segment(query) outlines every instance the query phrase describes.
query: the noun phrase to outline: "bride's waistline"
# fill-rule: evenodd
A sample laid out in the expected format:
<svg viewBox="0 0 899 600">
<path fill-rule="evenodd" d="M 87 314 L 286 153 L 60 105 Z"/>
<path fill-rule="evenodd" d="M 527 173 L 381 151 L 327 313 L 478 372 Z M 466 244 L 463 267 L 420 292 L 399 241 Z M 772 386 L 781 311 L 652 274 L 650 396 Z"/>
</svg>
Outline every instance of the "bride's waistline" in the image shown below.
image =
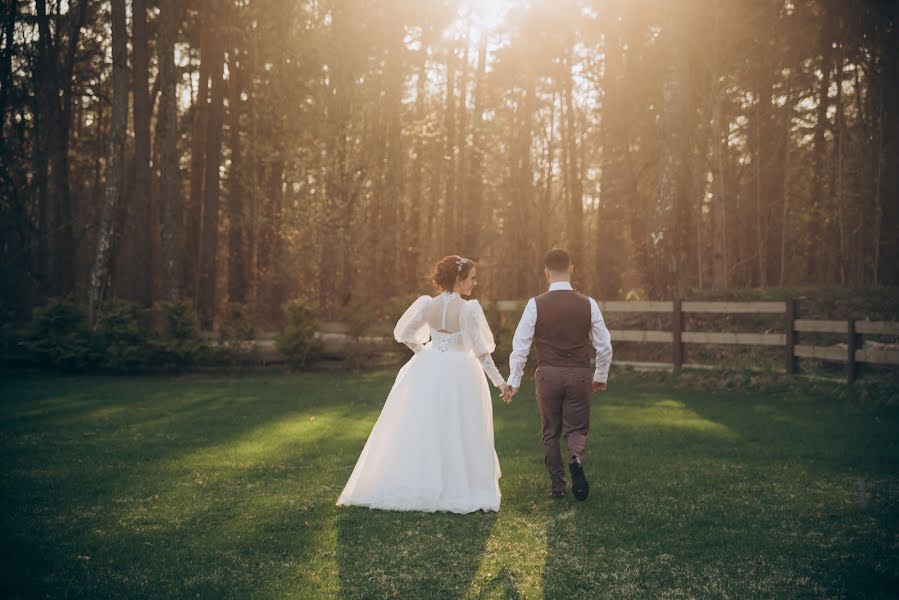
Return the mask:
<svg viewBox="0 0 899 600">
<path fill-rule="evenodd" d="M 466 347 L 450 347 L 442 349 L 436 347 L 431 344 L 426 344 L 424 347 L 424 351 L 438 353 L 448 353 L 471 354 Z"/>
</svg>

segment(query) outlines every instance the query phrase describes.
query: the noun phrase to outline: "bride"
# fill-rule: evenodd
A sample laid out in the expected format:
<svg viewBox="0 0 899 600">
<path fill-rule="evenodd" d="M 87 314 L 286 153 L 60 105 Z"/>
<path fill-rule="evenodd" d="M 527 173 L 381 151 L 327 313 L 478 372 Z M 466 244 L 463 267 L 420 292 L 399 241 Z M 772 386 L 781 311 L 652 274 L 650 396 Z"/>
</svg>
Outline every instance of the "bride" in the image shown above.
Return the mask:
<svg viewBox="0 0 899 600">
<path fill-rule="evenodd" d="M 457 256 L 447 256 L 436 265 L 433 280 L 442 293 L 436 297 L 421 296 L 405 312 L 394 329 L 395 340 L 406 345 L 416 353 L 401 369 L 350 477 L 337 502 L 337 506 L 354 505 L 391 510 L 470 512 L 479 510 L 498 511 L 500 503 L 498 480 L 501 474 L 498 459 L 495 453 L 491 397 L 485 373 L 497 388 L 506 393 L 507 386 L 490 356 L 496 345 L 482 308 L 477 300 L 466 300 L 476 285 L 477 266 L 473 261 Z"/>
</svg>

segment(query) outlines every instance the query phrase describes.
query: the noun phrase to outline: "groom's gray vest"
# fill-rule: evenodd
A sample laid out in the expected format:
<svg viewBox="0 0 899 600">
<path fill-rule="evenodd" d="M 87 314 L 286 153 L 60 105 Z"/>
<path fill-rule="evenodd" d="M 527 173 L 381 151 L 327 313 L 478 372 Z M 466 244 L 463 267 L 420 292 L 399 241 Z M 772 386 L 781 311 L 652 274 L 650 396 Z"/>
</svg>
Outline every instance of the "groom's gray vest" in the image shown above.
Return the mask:
<svg viewBox="0 0 899 600">
<path fill-rule="evenodd" d="M 592 345 L 590 340 L 591 320 L 591 307 L 589 299 L 585 296 L 572 290 L 552 290 L 536 297 L 537 316 L 534 339 L 538 360 L 538 366 L 573 367 L 590 367 Z"/>
</svg>

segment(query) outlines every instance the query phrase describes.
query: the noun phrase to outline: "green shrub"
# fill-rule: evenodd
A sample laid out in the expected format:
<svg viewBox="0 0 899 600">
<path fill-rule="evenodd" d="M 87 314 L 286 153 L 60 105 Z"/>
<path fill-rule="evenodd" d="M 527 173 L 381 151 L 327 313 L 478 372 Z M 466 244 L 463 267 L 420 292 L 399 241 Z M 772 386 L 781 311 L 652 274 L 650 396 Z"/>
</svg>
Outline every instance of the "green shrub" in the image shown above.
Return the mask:
<svg viewBox="0 0 899 600">
<path fill-rule="evenodd" d="M 256 328 L 255 323 L 248 306 L 238 303 L 229 303 L 218 331 L 217 361 L 229 362 L 233 363 L 245 360 L 254 361 L 257 353 L 255 344 Z"/>
<path fill-rule="evenodd" d="M 287 318 L 287 324 L 284 330 L 276 337 L 275 341 L 278 349 L 293 367 L 301 369 L 306 367 L 319 358 L 322 348 L 321 340 L 316 335 L 319 325 L 316 308 L 312 305 L 301 300 L 295 300 L 283 305 Z"/>
<path fill-rule="evenodd" d="M 349 326 L 349 335 L 356 338 L 369 334 L 379 319 L 378 309 L 370 304 L 360 303 L 353 303 L 342 308 L 339 314 L 339 320 Z"/>
<path fill-rule="evenodd" d="M 46 306 L 35 308 L 23 344 L 29 353 L 32 360 L 40 367 L 69 371 L 80 371 L 94 367 L 102 357 L 102 353 L 90 329 L 86 312 L 77 304 L 69 298 L 53 298 Z"/>
<path fill-rule="evenodd" d="M 133 371 L 152 363 L 154 351 L 151 341 L 151 332 L 141 321 L 140 308 L 135 303 L 115 299 L 105 302 L 99 314 L 94 332 L 95 340 L 100 353 L 100 367 L 118 371 Z"/>
<path fill-rule="evenodd" d="M 245 344 L 254 340 L 256 330 L 254 321 L 247 306 L 239 303 L 229 303 L 218 332 L 219 336 L 219 342 L 223 344 L 238 345 Z"/>
<path fill-rule="evenodd" d="M 21 333 L 16 330 L 13 311 L 0 306 L 0 353 L 2 353 L 2 357 L 0 357 L 0 369 L 4 369 L 8 368 L 9 364 L 19 357 L 20 352 L 24 349 L 22 345 Z"/>
<path fill-rule="evenodd" d="M 371 366 L 376 360 L 382 348 L 371 341 L 362 338 L 366 336 L 382 334 L 384 327 L 380 327 L 378 310 L 374 305 L 362 303 L 355 303 L 346 306 L 340 311 L 339 320 L 349 326 L 348 334 L 350 338 L 347 343 L 343 353 L 346 366 L 354 371 L 362 370 Z"/>
<path fill-rule="evenodd" d="M 161 314 L 163 322 L 162 332 L 154 343 L 159 366 L 182 369 L 191 366 L 207 355 L 209 348 L 199 333 L 195 313 L 191 304 L 186 301 L 157 303 L 157 307 Z"/>
</svg>

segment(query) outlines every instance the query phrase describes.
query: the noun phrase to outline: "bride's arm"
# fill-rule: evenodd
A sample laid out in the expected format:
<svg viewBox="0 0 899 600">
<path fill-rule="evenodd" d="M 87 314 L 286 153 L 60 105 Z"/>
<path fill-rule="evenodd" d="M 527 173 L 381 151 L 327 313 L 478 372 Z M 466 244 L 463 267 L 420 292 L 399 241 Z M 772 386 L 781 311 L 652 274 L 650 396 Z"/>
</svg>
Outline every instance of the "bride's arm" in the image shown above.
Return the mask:
<svg viewBox="0 0 899 600">
<path fill-rule="evenodd" d="M 495 387 L 502 389 L 506 383 L 504 378 L 503 378 L 494 362 L 491 354 L 487 353 L 477 357 L 481 364 L 485 373 Z"/>
<path fill-rule="evenodd" d="M 421 296 L 407 309 L 396 325 L 394 331 L 394 336 L 397 341 L 404 344 L 417 354 L 423 349 L 428 336 L 428 330 L 423 315 L 423 310 L 426 303 L 430 300 L 430 296 Z"/>
<path fill-rule="evenodd" d="M 506 383 L 492 359 L 492 353 L 495 349 L 495 340 L 482 308 L 477 300 L 471 300 L 463 308 L 460 314 L 460 325 L 468 344 L 481 364 L 484 371 L 488 378 L 497 388 L 505 390 Z"/>
<path fill-rule="evenodd" d="M 416 354 L 417 354 L 424 349 L 424 345 L 420 343 L 414 342 L 404 342 L 405 345 Z"/>
</svg>

